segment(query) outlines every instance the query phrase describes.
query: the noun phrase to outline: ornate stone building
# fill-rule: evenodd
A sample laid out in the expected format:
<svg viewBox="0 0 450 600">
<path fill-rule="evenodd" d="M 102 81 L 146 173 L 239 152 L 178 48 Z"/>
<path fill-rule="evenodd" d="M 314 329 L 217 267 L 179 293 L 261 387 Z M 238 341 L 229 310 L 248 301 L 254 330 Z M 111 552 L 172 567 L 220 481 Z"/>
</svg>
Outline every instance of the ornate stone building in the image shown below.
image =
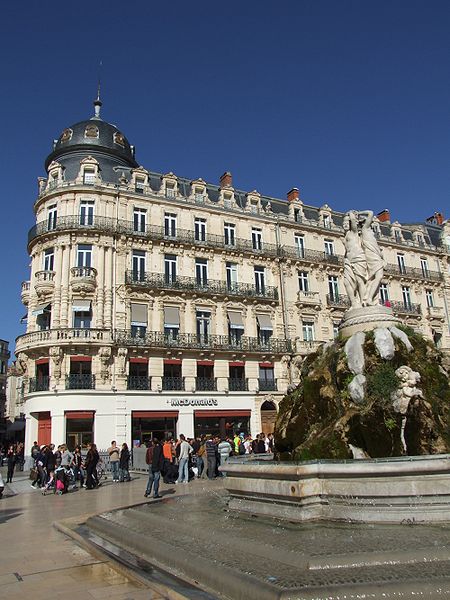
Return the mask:
<svg viewBox="0 0 450 600">
<path fill-rule="evenodd" d="M 27 332 L 16 340 L 17 363 L 26 380 L 26 448 L 34 441 L 76 444 L 93 440 L 103 448 L 113 439 L 133 443 L 158 435 L 271 431 L 277 405 L 289 385 L 297 382 L 302 357 L 333 337 L 349 301 L 343 293 L 343 216 L 325 204 L 320 208 L 304 205 L 295 188 L 282 200 L 235 189 L 230 172 L 223 175 L 218 185 L 150 171 L 136 163 L 134 148 L 116 127 L 100 119 L 100 100 L 95 101 L 95 116 L 63 130 L 45 164 L 48 177 L 39 179 L 39 194 L 35 203 L 36 225 L 29 231 L 28 248 L 31 258 L 31 278 L 22 285 L 22 302 L 28 307 Z M 449 223 L 407 224 L 391 223 L 384 210 L 374 224 L 387 264 L 379 300 L 390 303 L 403 321 L 431 337 L 445 349 L 450 348 L 449 323 Z"/>
</svg>

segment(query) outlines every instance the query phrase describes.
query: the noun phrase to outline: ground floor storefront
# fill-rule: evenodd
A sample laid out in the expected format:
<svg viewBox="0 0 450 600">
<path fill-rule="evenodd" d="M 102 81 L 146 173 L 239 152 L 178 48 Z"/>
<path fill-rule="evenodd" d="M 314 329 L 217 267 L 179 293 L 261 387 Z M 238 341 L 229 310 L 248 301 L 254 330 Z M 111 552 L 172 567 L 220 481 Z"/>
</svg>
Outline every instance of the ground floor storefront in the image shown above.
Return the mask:
<svg viewBox="0 0 450 600">
<path fill-rule="evenodd" d="M 161 440 L 175 438 L 182 434 L 188 437 L 207 435 L 232 436 L 238 433 L 255 435 L 260 432 L 271 433 L 274 427 L 280 397 L 249 394 L 228 394 L 218 393 L 207 396 L 180 394 L 167 395 L 138 392 L 123 394 L 106 393 L 96 394 L 92 392 L 88 395 L 81 393 L 70 393 L 53 396 L 43 393 L 30 398 L 26 404 L 26 447 L 27 451 L 36 440 L 40 445 L 51 443 L 57 444 L 66 443 L 71 450 L 78 444 L 85 448 L 94 441 L 100 450 L 108 448 L 112 440 L 134 447 L 144 444 L 155 437 Z"/>
</svg>

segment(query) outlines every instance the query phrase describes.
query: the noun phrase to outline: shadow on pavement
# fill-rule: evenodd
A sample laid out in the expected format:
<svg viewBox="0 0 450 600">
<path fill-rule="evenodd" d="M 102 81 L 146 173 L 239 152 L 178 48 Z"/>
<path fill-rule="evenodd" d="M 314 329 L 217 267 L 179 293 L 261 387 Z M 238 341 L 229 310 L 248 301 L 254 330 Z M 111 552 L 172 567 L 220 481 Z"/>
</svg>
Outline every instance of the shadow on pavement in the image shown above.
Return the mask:
<svg viewBox="0 0 450 600">
<path fill-rule="evenodd" d="M 0 513 L 0 524 L 2 524 L 8 521 L 21 515 L 22 515 L 22 512 L 17 510 L 11 509 L 9 510 L 2 510 Z"/>
</svg>

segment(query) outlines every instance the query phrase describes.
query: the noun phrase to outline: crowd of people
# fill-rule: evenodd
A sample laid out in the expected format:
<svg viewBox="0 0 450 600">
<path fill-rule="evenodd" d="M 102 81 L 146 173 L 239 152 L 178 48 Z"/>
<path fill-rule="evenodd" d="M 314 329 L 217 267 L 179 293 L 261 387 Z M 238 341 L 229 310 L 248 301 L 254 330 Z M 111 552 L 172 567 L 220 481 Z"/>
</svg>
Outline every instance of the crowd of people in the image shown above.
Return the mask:
<svg viewBox="0 0 450 600">
<path fill-rule="evenodd" d="M 102 472 L 100 456 L 95 443 L 88 444 L 87 455 L 83 455 L 81 446 L 77 445 L 72 453 L 64 443 L 56 448 L 54 444 L 39 446 L 35 441 L 30 453 L 34 464 L 31 473 L 32 481 L 31 486 L 35 489 L 41 489 L 43 493 L 52 490 L 58 493 L 66 493 L 69 489 L 84 488 L 89 490 L 100 487 Z M 122 444 L 121 448 L 118 447 L 116 441 L 112 441 L 111 446 L 108 450 L 113 481 L 118 482 L 130 481 L 129 465 L 130 461 L 130 452 L 126 443 Z"/>
<path fill-rule="evenodd" d="M 208 435 L 187 439 L 182 433 L 177 440 L 171 439 L 167 440 L 162 443 L 155 437 L 149 445 L 146 454 L 146 462 L 148 466 L 148 480 L 144 496 L 149 497 L 153 493 L 153 498 L 159 498 L 159 484 L 162 476 L 165 483 L 186 484 L 193 479 L 198 478 L 211 480 L 224 475 L 218 469 L 229 457 L 235 455 L 263 454 L 273 452 L 274 441 L 272 433 L 267 436 L 263 433 L 258 434 L 254 439 L 249 435 L 245 436 L 236 433 L 233 437 L 223 437 Z"/>
<path fill-rule="evenodd" d="M 213 479 L 224 475 L 218 469 L 230 456 L 237 455 L 263 454 L 273 452 L 273 435 L 261 433 L 254 437 L 237 433 L 233 436 L 222 437 L 210 435 L 187 438 L 182 434 L 176 440 L 172 438 L 162 442 L 156 438 L 149 442 L 146 452 L 146 462 L 148 466 L 148 480 L 145 492 L 145 498 L 153 494 L 153 498 L 159 498 L 159 486 L 161 477 L 166 484 L 186 484 L 194 478 Z M 30 475 L 32 487 L 45 493 L 51 490 L 61 494 L 78 487 L 90 490 L 100 486 L 103 468 L 102 462 L 95 443 L 88 444 L 87 453 L 83 453 L 79 445 L 71 452 L 64 443 L 57 447 L 53 444 L 40 445 L 35 441 L 31 449 L 32 466 Z M 112 480 L 118 483 L 131 481 L 130 470 L 131 454 L 126 442 L 120 446 L 113 440 L 107 451 Z M 7 462 L 7 484 L 12 481 L 16 466 L 22 471 L 24 464 L 24 443 L 17 443 L 1 449 L 0 463 Z"/>
</svg>

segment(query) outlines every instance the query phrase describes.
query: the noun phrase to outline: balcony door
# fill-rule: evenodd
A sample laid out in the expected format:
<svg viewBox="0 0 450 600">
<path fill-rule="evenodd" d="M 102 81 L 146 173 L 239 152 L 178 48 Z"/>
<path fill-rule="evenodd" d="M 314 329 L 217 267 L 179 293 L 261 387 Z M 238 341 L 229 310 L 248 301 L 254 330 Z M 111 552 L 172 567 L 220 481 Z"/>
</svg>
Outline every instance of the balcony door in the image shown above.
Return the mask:
<svg viewBox="0 0 450 600">
<path fill-rule="evenodd" d="M 177 259 L 176 255 L 165 255 L 164 260 L 164 267 L 165 283 L 172 284 L 176 282 L 177 276 Z"/>
<path fill-rule="evenodd" d="M 206 311 L 197 311 L 196 316 L 196 329 L 198 341 L 201 343 L 207 343 L 209 338 L 210 333 L 211 317 L 211 313 Z"/>
<path fill-rule="evenodd" d="M 134 250 L 132 256 L 132 263 L 133 281 L 145 281 L 146 265 L 146 255 L 145 251 L 140 251 Z"/>
</svg>

